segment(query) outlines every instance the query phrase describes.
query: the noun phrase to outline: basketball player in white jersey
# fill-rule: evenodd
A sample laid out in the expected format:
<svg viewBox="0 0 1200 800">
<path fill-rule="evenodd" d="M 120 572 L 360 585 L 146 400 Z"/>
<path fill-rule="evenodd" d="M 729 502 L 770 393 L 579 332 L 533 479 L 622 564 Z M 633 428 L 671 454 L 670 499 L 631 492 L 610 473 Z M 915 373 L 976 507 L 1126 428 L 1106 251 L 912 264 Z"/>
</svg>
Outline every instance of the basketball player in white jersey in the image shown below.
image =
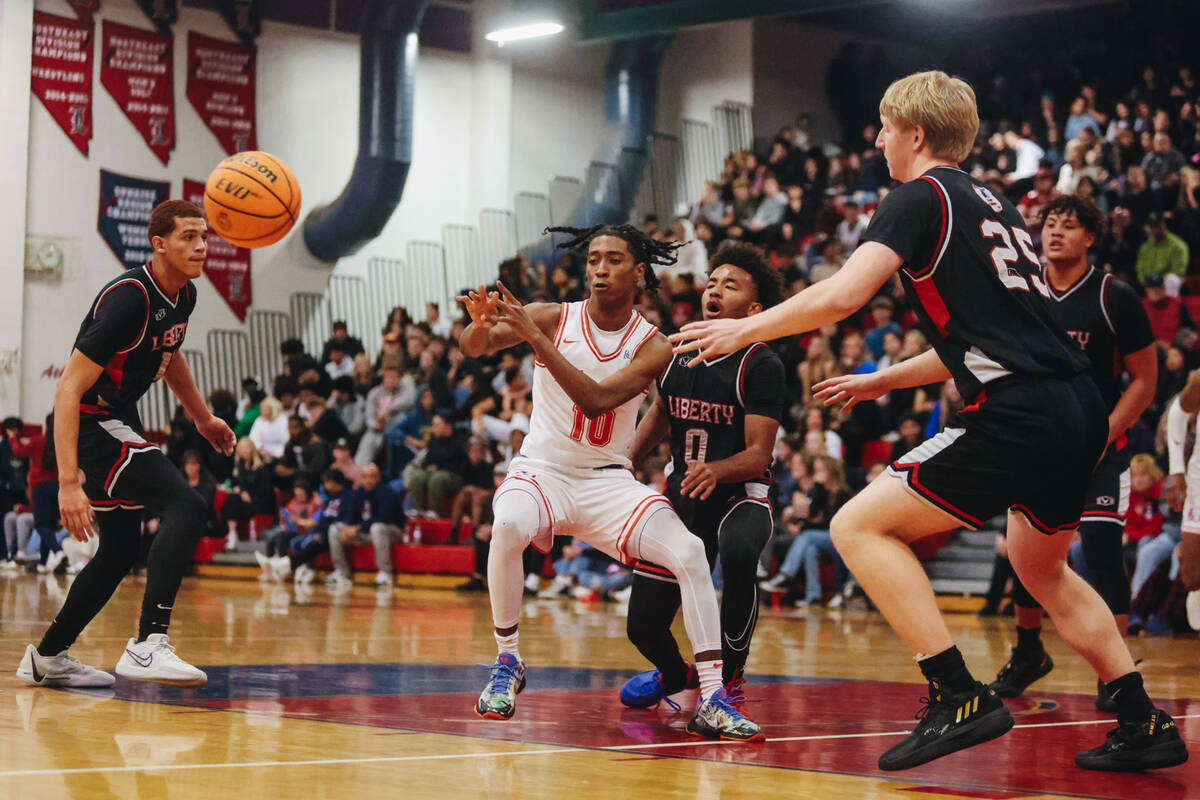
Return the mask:
<svg viewBox="0 0 1200 800">
<path fill-rule="evenodd" d="M 525 666 L 517 648 L 523 584 L 522 553 L 529 544 L 548 552 L 554 535 L 574 536 L 628 564 L 644 559 L 664 566 L 677 577 L 682 595 L 685 626 L 693 647 L 701 690 L 697 711 L 687 728 L 695 735 L 744 739 L 755 725 L 730 703 L 721 684 L 721 643 L 718 607 L 702 542 L 687 530 L 663 495 L 638 482 L 630 472 L 629 452 L 643 395 L 672 358 L 672 349 L 665 337 L 633 308 L 642 286 L 655 288 L 654 264 L 673 264 L 675 245 L 656 242 L 629 225 L 555 230 L 575 237 L 559 246 L 586 254 L 590 299 L 582 302 L 521 305 L 501 283 L 501 294 L 480 288 L 462 299 L 473 321 L 461 337 L 462 352 L 472 357 L 528 342 L 536 357 L 530 432 L 493 500 L 494 516 L 488 575 L 498 656 L 474 710 L 485 719 L 511 719 L 515 710 L 515 696 L 525 687 Z"/>
</svg>

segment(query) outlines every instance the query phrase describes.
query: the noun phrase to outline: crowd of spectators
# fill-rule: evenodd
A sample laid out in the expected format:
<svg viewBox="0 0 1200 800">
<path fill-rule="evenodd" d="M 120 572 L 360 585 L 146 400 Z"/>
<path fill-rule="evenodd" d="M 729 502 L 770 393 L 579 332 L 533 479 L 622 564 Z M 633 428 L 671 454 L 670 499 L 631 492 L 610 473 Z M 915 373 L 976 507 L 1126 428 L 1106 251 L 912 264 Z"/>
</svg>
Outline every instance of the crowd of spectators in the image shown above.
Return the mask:
<svg viewBox="0 0 1200 800">
<path fill-rule="evenodd" d="M 239 437 L 232 459 L 214 452 L 180 412 L 166 437 L 165 452 L 209 503 L 208 531 L 235 549 L 244 538 L 266 539 L 267 551 L 259 554 L 265 580 L 312 581 L 314 559 L 328 551 L 335 567 L 330 583 L 349 585 L 351 548 L 374 547 L 378 584 L 392 582 L 391 544 L 411 539 L 424 518 L 450 519 L 451 541 L 475 544 L 475 574 L 463 589 L 485 589 L 491 494 L 528 430 L 532 404 L 533 354 L 521 346 L 480 360 L 466 357 L 457 344 L 465 321 L 430 304 L 419 321 L 397 306 L 379 335 L 373 361 L 345 321 L 336 322 L 319 355 L 306 353 L 299 339 L 283 342 L 284 370 L 267 388 L 247 378 L 239 395 L 218 389 L 209 402 Z M 985 117 L 973 152 L 961 167 L 1015 203 L 1036 239 L 1042 206 L 1061 192 L 1091 197 L 1108 216 L 1108 231 L 1090 252 L 1095 267 L 1115 274 L 1142 292 L 1162 356 L 1156 401 L 1129 434 L 1130 446 L 1140 454 L 1128 530 L 1130 564 L 1137 589 L 1169 582 L 1179 519 L 1160 499 L 1164 453 L 1159 423 L 1166 404 L 1200 360 L 1200 338 L 1188 298 L 1200 296 L 1194 253 L 1200 254 L 1200 90 L 1188 64 L 1132 72 L 1118 91 L 1106 92 L 1082 78 L 1065 94 L 1035 92 L 1036 103 L 1006 102 L 992 81 L 980 98 Z M 813 401 L 812 386 L 831 376 L 870 372 L 918 355 L 929 348 L 897 276 L 865 307 L 842 323 L 773 343 L 785 365 L 786 412 L 775 455 L 776 536 L 761 566 L 766 590 L 804 605 L 845 602 L 855 587 L 829 540 L 828 522 L 837 509 L 894 459 L 940 430 L 963 403 L 952 382 L 899 390 L 840 415 Z M 732 152 L 686 213 L 674 220 L 644 219 L 644 231 L 657 238 L 682 242 L 677 265 L 662 272 L 662 289 L 643 298 L 644 315 L 668 333 L 699 317 L 708 258 L 726 238 L 758 244 L 783 275 L 789 295 L 836 273 L 854 251 L 890 181 L 872 123 L 841 142 L 818 141 L 803 113 L 758 151 Z M 27 503 L 30 520 L 14 515 L 12 547 L 28 557 L 22 524 L 38 532 L 43 563 L 58 545 L 47 506 L 51 476 L 14 477 L 18 462 L 41 463 L 40 443 L 8 431 L 0 445 L 0 485 L 7 511 Z M 528 260 L 521 255 L 500 263 L 498 274 L 521 301 L 571 302 L 587 296 L 582 264 L 567 255 Z M 557 578 L 544 593 L 621 599 L 629 571 L 580 543 L 558 542 L 553 557 Z M 660 485 L 668 454 L 665 445 L 634 469 L 643 481 Z M 526 563 L 528 593 L 540 590 L 545 561 L 532 551 Z M 822 581 L 822 564 L 833 563 L 832 582 Z M 1145 606 L 1145 621 L 1163 611 Z"/>
</svg>

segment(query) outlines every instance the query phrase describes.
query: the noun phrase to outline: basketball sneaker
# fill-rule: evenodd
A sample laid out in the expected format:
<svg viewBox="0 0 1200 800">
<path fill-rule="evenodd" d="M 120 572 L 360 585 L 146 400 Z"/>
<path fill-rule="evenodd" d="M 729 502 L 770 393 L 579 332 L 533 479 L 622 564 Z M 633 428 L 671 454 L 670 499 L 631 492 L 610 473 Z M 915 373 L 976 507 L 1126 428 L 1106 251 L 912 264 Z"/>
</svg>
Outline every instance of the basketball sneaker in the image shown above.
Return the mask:
<svg viewBox="0 0 1200 800">
<path fill-rule="evenodd" d="M 1009 661 L 999 670 L 996 680 L 988 686 L 999 697 L 1008 698 L 1019 697 L 1030 685 L 1050 672 L 1054 666 L 1052 659 L 1043 648 L 1030 654 L 1013 647 Z"/>
<path fill-rule="evenodd" d="M 116 674 L 129 680 L 160 683 L 180 687 L 200 687 L 207 682 L 207 674 L 178 657 L 166 634 L 150 634 L 144 642 L 138 642 L 133 638 L 129 639 L 124 651 L 115 668 Z"/>
<path fill-rule="evenodd" d="M 516 655 L 509 653 L 500 653 L 491 667 L 489 681 L 476 703 L 475 712 L 480 718 L 506 720 L 511 718 L 515 711 L 515 698 L 525 687 L 525 664 Z"/>
<path fill-rule="evenodd" d="M 999 737 L 1012 728 L 1014 723 L 1012 716 L 994 692 L 978 681 L 972 690 L 951 695 L 944 692 L 937 681 L 929 681 L 929 695 L 920 699 L 924 706 L 917 714 L 918 724 L 904 741 L 885 752 L 878 761 L 879 768 L 890 771 L 908 769 L 952 753 Z"/>
<path fill-rule="evenodd" d="M 1172 717 L 1162 710 L 1156 709 L 1149 720 L 1121 725 L 1109 731 L 1105 743 L 1095 748 L 1078 753 L 1075 757 L 1075 762 L 1078 767 L 1091 770 L 1131 772 L 1171 767 L 1182 764 L 1188 760 L 1187 748 Z"/>
<path fill-rule="evenodd" d="M 115 679 L 111 674 L 83 664 L 64 650 L 55 656 L 49 657 L 41 656 L 31 643 L 27 647 L 16 672 L 17 678 L 30 685 L 35 685 L 78 688 L 107 688 L 114 685 Z"/>
<path fill-rule="evenodd" d="M 687 689 L 699 688 L 698 674 L 693 663 L 688 662 L 683 685 L 676 687 L 664 687 L 660 670 L 653 670 L 640 673 L 627 680 L 619 692 L 619 699 L 626 706 L 632 708 L 648 708 L 657 706 L 659 702 L 664 700 L 677 712 L 681 707 L 668 696 Z"/>
<path fill-rule="evenodd" d="M 740 712 L 731 700 L 723 686 L 715 692 L 708 700 L 699 702 L 696 712 L 687 726 L 687 731 L 692 735 L 709 738 L 749 742 L 758 742 L 765 741 L 766 737 L 759 726 Z"/>
</svg>

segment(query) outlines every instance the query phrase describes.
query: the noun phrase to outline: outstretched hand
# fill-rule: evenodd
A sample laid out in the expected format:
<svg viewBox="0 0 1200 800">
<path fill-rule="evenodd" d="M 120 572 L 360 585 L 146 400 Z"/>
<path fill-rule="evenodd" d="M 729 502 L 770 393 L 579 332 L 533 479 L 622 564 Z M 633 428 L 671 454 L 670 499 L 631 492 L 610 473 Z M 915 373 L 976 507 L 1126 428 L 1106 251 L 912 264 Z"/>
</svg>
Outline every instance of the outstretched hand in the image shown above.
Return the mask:
<svg viewBox="0 0 1200 800">
<path fill-rule="evenodd" d="M 206 420 L 197 424 L 197 431 L 218 451 L 229 457 L 233 454 L 236 442 L 236 438 L 229 425 L 215 415 Z"/>
<path fill-rule="evenodd" d="M 688 366 L 693 367 L 706 360 L 737 351 L 749 343 L 746 333 L 746 319 L 714 319 L 688 323 L 682 327 L 680 331 L 668 337 L 672 343 L 676 354 L 698 351 L 697 356 L 692 358 Z"/>
<path fill-rule="evenodd" d="M 532 343 L 534 339 L 541 334 L 541 330 L 525 307 L 507 288 L 501 281 L 497 281 L 496 285 L 500 292 L 496 307 L 498 312 L 499 319 L 503 320 L 515 334 L 525 341 Z"/>
<path fill-rule="evenodd" d="M 857 375 L 848 375 L 831 378 L 813 385 L 813 395 L 815 399 L 822 401 L 826 407 L 845 401 L 845 405 L 839 410 L 844 416 L 858 403 L 879 398 L 888 392 L 888 388 L 880 376 L 880 372 Z"/>
<path fill-rule="evenodd" d="M 476 290 L 470 291 L 464 296 L 458 296 L 456 300 L 462 302 L 474 325 L 478 328 L 486 330 L 494 326 L 497 320 L 497 308 L 500 297 L 499 293 L 486 291 L 485 286 L 481 284 Z"/>
</svg>

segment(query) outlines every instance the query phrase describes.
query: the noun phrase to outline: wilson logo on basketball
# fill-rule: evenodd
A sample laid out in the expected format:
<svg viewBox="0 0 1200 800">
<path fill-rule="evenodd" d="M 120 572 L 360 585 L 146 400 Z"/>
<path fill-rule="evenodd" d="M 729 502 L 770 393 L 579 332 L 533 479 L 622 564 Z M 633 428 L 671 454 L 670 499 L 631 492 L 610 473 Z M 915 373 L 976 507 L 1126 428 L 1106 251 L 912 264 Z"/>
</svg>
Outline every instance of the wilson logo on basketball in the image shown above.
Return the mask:
<svg viewBox="0 0 1200 800">
<path fill-rule="evenodd" d="M 272 169 L 252 155 L 247 155 L 238 153 L 225 160 L 236 162 L 252 168 L 265 178 L 274 184 L 279 178 Z"/>
</svg>

